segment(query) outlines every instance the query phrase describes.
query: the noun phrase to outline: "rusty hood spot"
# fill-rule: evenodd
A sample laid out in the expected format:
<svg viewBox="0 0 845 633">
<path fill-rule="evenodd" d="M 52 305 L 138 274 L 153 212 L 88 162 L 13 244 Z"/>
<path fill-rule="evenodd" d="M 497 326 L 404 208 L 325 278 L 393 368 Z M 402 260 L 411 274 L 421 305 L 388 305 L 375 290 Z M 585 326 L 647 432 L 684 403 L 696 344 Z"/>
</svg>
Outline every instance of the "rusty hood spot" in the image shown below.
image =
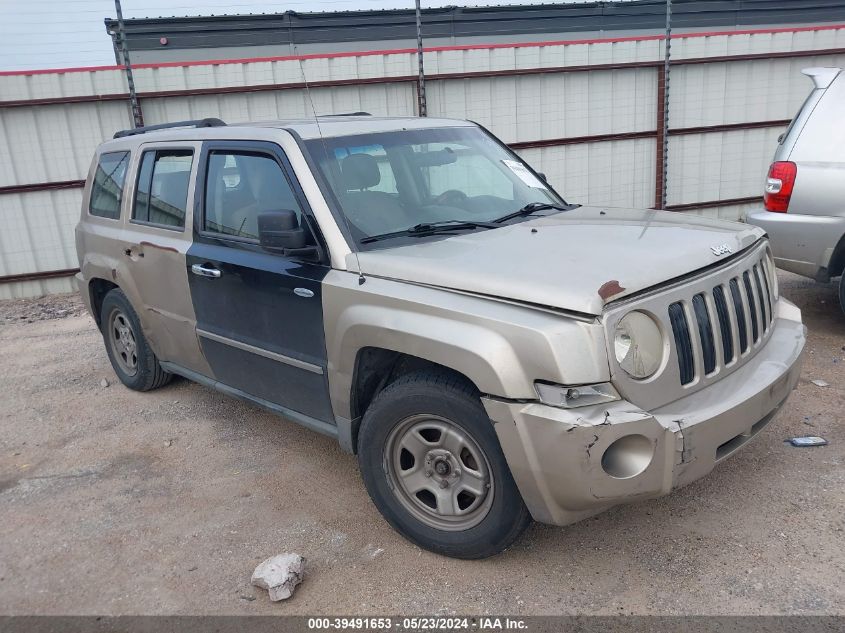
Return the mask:
<svg viewBox="0 0 845 633">
<path fill-rule="evenodd" d="M 598 288 L 598 293 L 601 298 L 606 301 L 611 297 L 624 291 L 626 289 L 621 286 L 617 280 L 611 280 L 606 282 Z"/>
</svg>

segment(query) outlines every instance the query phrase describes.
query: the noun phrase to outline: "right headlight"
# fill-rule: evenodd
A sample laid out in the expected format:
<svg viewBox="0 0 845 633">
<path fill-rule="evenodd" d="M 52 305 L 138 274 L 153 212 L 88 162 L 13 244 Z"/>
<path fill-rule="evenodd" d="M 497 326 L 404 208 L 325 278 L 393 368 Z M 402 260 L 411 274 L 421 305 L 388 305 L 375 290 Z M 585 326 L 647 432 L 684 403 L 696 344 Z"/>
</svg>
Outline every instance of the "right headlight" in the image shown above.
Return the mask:
<svg viewBox="0 0 845 633">
<path fill-rule="evenodd" d="M 632 311 L 627 314 L 617 323 L 614 334 L 613 347 L 616 360 L 620 367 L 633 378 L 644 379 L 653 375 L 660 367 L 663 361 L 664 347 L 663 336 L 659 326 L 649 315 L 639 311 Z"/>
</svg>

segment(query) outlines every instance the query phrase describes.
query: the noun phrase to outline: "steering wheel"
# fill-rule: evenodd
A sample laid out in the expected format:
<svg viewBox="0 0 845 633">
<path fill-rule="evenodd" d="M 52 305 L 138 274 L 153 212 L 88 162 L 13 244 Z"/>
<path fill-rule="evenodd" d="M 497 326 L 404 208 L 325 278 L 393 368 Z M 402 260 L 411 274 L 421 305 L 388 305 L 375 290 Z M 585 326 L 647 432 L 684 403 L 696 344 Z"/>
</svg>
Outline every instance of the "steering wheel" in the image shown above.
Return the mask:
<svg viewBox="0 0 845 633">
<path fill-rule="evenodd" d="M 464 192 L 455 189 L 451 189 L 443 192 L 434 198 L 434 203 L 438 205 L 455 206 L 462 206 L 462 203 L 466 201 L 468 197 Z"/>
</svg>

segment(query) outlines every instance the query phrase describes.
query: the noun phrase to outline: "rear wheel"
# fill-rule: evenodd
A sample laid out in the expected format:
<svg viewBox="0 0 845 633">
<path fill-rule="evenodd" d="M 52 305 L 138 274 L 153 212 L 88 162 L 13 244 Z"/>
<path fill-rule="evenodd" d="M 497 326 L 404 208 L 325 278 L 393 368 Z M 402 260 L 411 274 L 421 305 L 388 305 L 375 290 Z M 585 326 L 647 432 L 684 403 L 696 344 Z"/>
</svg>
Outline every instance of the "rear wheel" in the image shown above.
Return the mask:
<svg viewBox="0 0 845 633">
<path fill-rule="evenodd" d="M 471 559 L 488 557 L 502 551 L 516 540 L 531 520 L 510 472 L 492 425 L 473 388 L 458 377 L 442 372 L 422 372 L 403 377 L 386 387 L 367 410 L 359 434 L 359 462 L 365 484 L 376 506 L 391 525 L 404 536 L 423 548 L 452 557 Z"/>
<path fill-rule="evenodd" d="M 108 356 L 115 372 L 123 384 L 131 389 L 139 391 L 148 391 L 162 386 L 171 380 L 172 375 L 162 369 L 157 358 L 143 335 L 137 315 L 122 290 L 113 288 L 104 298 L 101 310 L 101 327 Z"/>
<path fill-rule="evenodd" d="M 840 278 L 839 285 L 839 297 L 841 309 L 845 312 L 845 271 Z"/>
</svg>

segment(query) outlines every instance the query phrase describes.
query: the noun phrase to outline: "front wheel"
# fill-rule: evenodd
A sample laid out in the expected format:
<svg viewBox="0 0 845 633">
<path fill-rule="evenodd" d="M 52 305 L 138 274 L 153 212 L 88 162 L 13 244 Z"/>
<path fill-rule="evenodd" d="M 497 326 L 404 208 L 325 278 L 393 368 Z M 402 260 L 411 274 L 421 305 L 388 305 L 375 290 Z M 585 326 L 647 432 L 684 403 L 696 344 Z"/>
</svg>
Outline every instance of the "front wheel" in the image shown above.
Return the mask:
<svg viewBox="0 0 845 633">
<path fill-rule="evenodd" d="M 438 372 L 422 372 L 405 376 L 385 388 L 377 397 L 365 414 L 358 437 L 358 456 L 364 482 L 376 506 L 391 525 L 404 536 L 421 547 L 448 556 L 467 559 L 485 558 L 501 552 L 516 540 L 531 520 L 507 465 L 491 422 L 472 387 L 458 377 Z"/>
</svg>

